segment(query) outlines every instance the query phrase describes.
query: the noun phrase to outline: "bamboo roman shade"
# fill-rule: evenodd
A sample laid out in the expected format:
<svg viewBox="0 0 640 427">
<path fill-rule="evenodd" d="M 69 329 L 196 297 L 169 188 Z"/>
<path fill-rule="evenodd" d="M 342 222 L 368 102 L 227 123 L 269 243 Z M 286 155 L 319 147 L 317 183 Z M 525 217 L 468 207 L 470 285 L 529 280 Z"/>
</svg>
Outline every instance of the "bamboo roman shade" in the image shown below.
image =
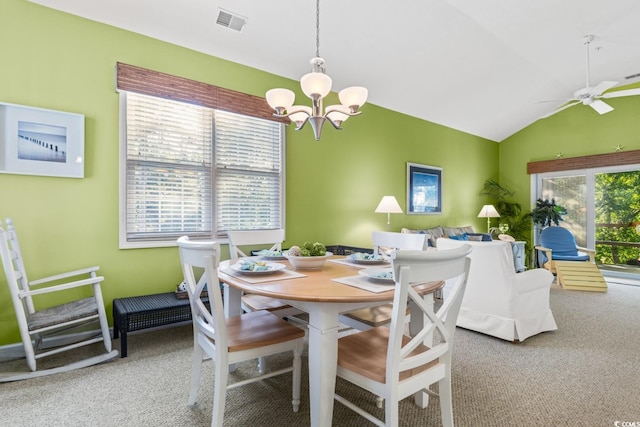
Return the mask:
<svg viewBox="0 0 640 427">
<path fill-rule="evenodd" d="M 205 83 L 118 62 L 116 66 L 116 86 L 117 90 L 129 91 L 202 106 L 214 109 L 222 110 L 268 120 L 285 123 L 289 123 L 289 119 L 277 118 L 273 116 L 273 111 L 264 98 L 239 92 Z"/>
<path fill-rule="evenodd" d="M 640 150 L 632 150 L 634 151 L 621 152 L 566 158 L 533 162 L 527 163 L 527 174 L 535 174 L 549 172 L 557 172 L 561 171 L 586 169 L 619 165 L 625 165 L 640 164 Z"/>
</svg>

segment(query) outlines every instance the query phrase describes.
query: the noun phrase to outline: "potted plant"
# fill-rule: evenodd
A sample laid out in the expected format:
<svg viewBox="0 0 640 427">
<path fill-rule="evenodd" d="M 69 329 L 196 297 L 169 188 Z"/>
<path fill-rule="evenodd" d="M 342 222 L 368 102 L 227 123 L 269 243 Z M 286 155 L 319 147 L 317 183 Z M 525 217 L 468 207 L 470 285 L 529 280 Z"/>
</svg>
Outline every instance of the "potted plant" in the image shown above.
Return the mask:
<svg viewBox="0 0 640 427">
<path fill-rule="evenodd" d="M 507 189 L 495 181 L 491 180 L 487 180 L 484 184 L 483 191 L 479 194 L 488 196 L 488 197 L 500 215 L 498 230 L 502 233 L 511 235 L 517 241 L 524 241 L 527 248 L 525 262 L 528 266 L 532 264 L 532 242 L 531 238 L 532 224 L 529 212 L 523 212 L 520 204 L 513 200 L 514 192 Z"/>
<path fill-rule="evenodd" d="M 547 200 L 549 199 L 537 199 L 535 208 L 530 213 L 532 220 L 534 224 L 543 228 L 553 225 L 559 226 L 559 222 L 563 220 L 563 216 L 567 214 L 566 208 L 556 204 L 555 199 Z"/>
<path fill-rule="evenodd" d="M 479 194 L 488 196 L 490 200 L 500 215 L 499 224 L 506 224 L 507 233 L 511 235 L 517 240 L 525 241 L 530 245 L 531 235 L 531 222 L 529 218 L 529 213 L 523 212 L 520 204 L 512 200 L 515 193 L 503 187 L 495 181 L 491 180 L 487 180 L 484 185 L 483 191 Z"/>
</svg>

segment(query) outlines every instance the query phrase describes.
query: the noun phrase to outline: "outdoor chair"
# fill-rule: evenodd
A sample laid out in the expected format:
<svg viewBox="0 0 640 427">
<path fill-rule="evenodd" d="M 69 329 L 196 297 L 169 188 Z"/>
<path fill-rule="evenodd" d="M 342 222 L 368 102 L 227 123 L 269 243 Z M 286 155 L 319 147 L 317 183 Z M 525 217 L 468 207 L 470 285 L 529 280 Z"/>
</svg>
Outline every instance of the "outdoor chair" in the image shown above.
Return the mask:
<svg viewBox="0 0 640 427">
<path fill-rule="evenodd" d="M 551 226 L 543 229 L 539 237 L 539 244 L 535 248 L 539 265 L 556 274 L 557 272 L 555 261 L 569 261 L 588 262 L 595 263 L 595 251 L 593 250 L 577 246 L 574 236 L 568 229 L 558 226 Z"/>
</svg>

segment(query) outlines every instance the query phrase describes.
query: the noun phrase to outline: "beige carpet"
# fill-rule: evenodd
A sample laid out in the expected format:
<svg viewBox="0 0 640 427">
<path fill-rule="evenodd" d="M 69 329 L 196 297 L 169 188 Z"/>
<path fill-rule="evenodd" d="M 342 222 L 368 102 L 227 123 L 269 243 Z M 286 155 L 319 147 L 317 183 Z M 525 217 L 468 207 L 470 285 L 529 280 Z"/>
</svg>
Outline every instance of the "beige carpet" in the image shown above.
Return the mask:
<svg viewBox="0 0 640 427">
<path fill-rule="evenodd" d="M 640 381 L 640 287 L 609 283 L 608 293 L 597 293 L 562 290 L 553 285 L 551 295 L 552 309 L 559 327 L 558 331 L 537 335 L 518 345 L 459 328 L 456 333 L 453 368 L 454 415 L 457 426 L 613 426 L 615 421 L 640 421 L 640 400 L 638 392 Z M 192 336 L 191 326 L 186 326 L 134 334 L 129 337 L 129 357 L 101 365 L 63 374 L 20 382 L 0 384 L 1 426 L 210 426 L 212 398 L 212 369 L 208 370 L 200 391 L 199 405 L 193 408 L 186 405 L 189 377 Z M 295 415 L 290 409 L 290 375 L 228 391 L 225 419 L 225 426 L 309 426 L 308 383 L 305 354 L 301 411 Z M 401 406 L 402 426 L 439 426 L 441 421 L 438 402 L 434 399 L 427 410 L 420 410 L 408 399 Z M 366 426 L 370 424 L 336 402 L 334 412 L 334 426 Z M 338 391 L 375 411 L 374 397 L 339 380 Z M 0 371 L 25 369 L 24 360 L 0 363 Z M 241 364 L 236 376 L 240 378 L 256 370 L 253 363 Z M 285 356 L 269 359 L 274 367 L 287 362 Z"/>
</svg>

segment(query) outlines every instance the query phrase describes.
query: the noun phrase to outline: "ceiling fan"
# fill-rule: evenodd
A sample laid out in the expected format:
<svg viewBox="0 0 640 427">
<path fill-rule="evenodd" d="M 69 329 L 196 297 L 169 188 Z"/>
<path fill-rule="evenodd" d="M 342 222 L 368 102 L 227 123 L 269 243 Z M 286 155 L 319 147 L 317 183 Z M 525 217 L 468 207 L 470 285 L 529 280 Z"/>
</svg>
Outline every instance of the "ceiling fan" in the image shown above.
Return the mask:
<svg viewBox="0 0 640 427">
<path fill-rule="evenodd" d="M 597 113 L 602 114 L 608 113 L 615 108 L 612 107 L 600 99 L 630 96 L 636 95 L 640 95 L 640 88 L 617 91 L 606 93 L 604 92 L 616 86 L 619 82 L 611 81 L 603 81 L 593 87 L 590 86 L 589 77 L 589 59 L 590 43 L 594 40 L 594 35 L 586 35 L 584 38 L 584 43 L 586 46 L 586 87 L 578 90 L 574 94 L 573 98 L 567 99 L 568 103 L 562 106 L 541 118 L 545 118 L 576 105 L 580 104 L 587 105 L 594 109 Z"/>
</svg>

